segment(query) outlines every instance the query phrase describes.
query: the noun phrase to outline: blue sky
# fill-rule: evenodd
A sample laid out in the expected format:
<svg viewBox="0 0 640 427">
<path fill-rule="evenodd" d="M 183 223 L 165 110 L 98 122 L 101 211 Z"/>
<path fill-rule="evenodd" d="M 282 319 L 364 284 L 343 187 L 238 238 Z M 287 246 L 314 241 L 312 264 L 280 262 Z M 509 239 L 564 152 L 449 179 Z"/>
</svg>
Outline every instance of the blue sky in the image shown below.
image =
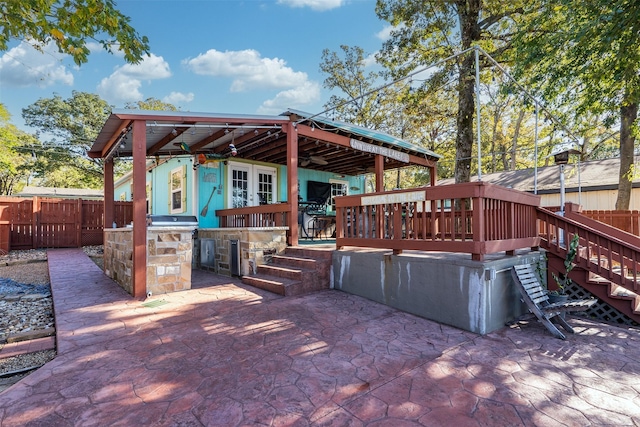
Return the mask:
<svg viewBox="0 0 640 427">
<path fill-rule="evenodd" d="M 163 0 L 118 0 L 117 7 L 131 18 L 131 23 L 141 35 L 149 36 L 151 56 L 138 65 L 126 64 L 121 55 L 112 55 L 95 46 L 87 63 L 78 68 L 69 57 L 60 54 L 49 45 L 44 54 L 17 40 L 0 57 L 0 100 L 12 115 L 12 122 L 25 130 L 21 110 L 41 98 L 50 98 L 56 93 L 66 99 L 73 90 L 96 93 L 116 108 L 122 108 L 127 103 L 154 97 L 173 104 L 183 111 L 252 114 L 278 114 L 290 107 L 317 114 L 331 94 L 321 86 L 325 77 L 319 71 L 322 50 L 326 48 L 339 53 L 340 45 L 359 46 L 371 55 L 379 49 L 388 30 L 388 23 L 379 20 L 375 14 L 375 0 Z"/>
</svg>

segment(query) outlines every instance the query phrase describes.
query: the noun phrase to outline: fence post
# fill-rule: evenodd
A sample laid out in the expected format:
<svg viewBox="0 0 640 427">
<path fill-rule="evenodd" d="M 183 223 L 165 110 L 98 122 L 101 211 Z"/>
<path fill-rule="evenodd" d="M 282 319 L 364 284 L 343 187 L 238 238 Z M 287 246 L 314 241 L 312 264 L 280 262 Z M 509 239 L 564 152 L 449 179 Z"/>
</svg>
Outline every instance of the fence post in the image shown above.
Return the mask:
<svg viewBox="0 0 640 427">
<path fill-rule="evenodd" d="M 78 211 L 78 218 L 76 222 L 76 235 L 77 247 L 82 247 L 82 242 L 83 216 L 83 199 L 79 198 L 76 203 L 76 207 Z"/>
<path fill-rule="evenodd" d="M 32 249 L 38 249 L 40 244 L 38 244 L 40 233 L 41 235 L 39 216 L 41 200 L 38 196 L 34 196 L 32 202 L 32 220 L 31 218 L 32 226 Z"/>
</svg>

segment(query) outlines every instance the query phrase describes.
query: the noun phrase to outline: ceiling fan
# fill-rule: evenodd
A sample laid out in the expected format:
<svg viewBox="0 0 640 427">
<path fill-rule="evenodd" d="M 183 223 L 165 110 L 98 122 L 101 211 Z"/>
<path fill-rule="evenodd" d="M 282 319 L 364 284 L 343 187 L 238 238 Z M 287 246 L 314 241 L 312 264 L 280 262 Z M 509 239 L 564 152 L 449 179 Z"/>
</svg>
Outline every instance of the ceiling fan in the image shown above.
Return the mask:
<svg viewBox="0 0 640 427">
<path fill-rule="evenodd" d="M 320 156 L 312 155 L 308 155 L 300 158 L 301 162 L 300 165 L 303 167 L 305 167 L 312 163 L 323 166 L 328 164 L 324 157 Z"/>
</svg>

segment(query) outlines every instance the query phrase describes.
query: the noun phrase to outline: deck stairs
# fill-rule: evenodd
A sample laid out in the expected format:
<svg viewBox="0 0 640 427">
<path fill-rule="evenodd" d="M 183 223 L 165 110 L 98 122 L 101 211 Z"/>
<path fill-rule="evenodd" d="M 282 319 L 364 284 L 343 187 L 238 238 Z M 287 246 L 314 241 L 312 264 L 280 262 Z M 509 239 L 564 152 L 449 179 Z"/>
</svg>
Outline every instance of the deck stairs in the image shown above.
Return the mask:
<svg viewBox="0 0 640 427">
<path fill-rule="evenodd" d="M 335 249 L 305 247 L 299 246 L 297 247 L 287 247 L 283 255 L 274 255 L 269 263 L 257 267 L 255 275 L 246 275 L 242 277 L 242 283 L 285 296 L 295 296 L 330 288 L 330 273 L 332 262 L 332 254 Z"/>
<path fill-rule="evenodd" d="M 633 322 L 640 324 L 640 295 L 637 293 L 599 275 L 584 267 L 578 266 L 569 274 L 574 283 L 588 293 L 584 293 L 576 290 L 569 289 L 570 297 L 578 299 L 593 296 L 597 297 L 601 303 L 590 308 L 587 313 L 599 318 L 603 317 L 610 321 L 629 324 L 631 322 L 625 321 L 621 321 L 621 315 L 626 317 Z M 557 256 L 548 256 L 548 268 L 553 271 L 558 271 L 562 269 L 563 260 Z M 613 269 L 620 271 L 619 267 Z"/>
<path fill-rule="evenodd" d="M 553 222 L 553 227 L 563 228 L 570 234 L 577 233 L 580 237 L 580 248 L 575 262 L 576 266 L 568 276 L 583 290 L 574 290 L 571 298 L 597 297 L 602 303 L 590 309 L 600 313 L 586 312 L 602 319 L 602 315 L 613 322 L 640 325 L 640 241 L 638 237 L 587 217 L 582 217 L 577 213 L 573 213 L 566 218 L 552 219 L 548 217 L 544 220 Z M 563 271 L 566 250 L 542 236 L 541 247 L 547 250 L 548 272 Z M 551 279 L 550 273 L 547 279 Z"/>
</svg>

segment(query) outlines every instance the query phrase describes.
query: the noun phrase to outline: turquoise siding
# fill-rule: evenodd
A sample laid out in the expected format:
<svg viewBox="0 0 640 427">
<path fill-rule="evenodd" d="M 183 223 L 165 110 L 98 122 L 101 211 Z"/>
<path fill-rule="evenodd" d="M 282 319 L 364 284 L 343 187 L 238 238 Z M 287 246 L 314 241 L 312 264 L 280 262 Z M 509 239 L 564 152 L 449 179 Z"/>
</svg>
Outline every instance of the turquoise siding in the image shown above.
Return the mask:
<svg viewBox="0 0 640 427">
<path fill-rule="evenodd" d="M 196 215 L 192 211 L 193 178 L 192 167 L 192 161 L 189 156 L 188 158 L 173 158 L 150 170 L 146 175 L 146 185 L 151 184 L 152 191 L 151 206 L 151 213 L 161 215 L 166 214 L 170 214 L 169 196 L 169 182 L 171 171 L 178 168 L 184 168 L 186 177 L 184 186 L 185 192 L 183 200 L 185 211 L 178 214 L 181 215 Z M 127 201 L 131 201 L 131 187 L 132 179 L 131 176 L 114 188 L 114 199 L 119 201 L 124 193 Z"/>
<path fill-rule="evenodd" d="M 346 181 L 348 189 L 347 191 L 349 195 L 354 194 L 362 194 L 364 191 L 364 175 L 358 176 L 345 176 L 337 175 L 333 173 L 299 168 L 298 173 L 299 181 L 300 185 L 299 190 L 299 195 L 302 200 L 307 200 L 307 181 L 331 182 L 332 180 L 341 181 Z"/>
<path fill-rule="evenodd" d="M 192 210 L 193 179 L 191 158 L 174 158 L 153 169 L 148 173 L 147 182 L 151 181 L 152 185 L 152 214 L 170 214 L 169 191 L 169 182 L 171 171 L 178 168 L 185 168 L 186 181 L 185 190 L 186 196 L 184 212 L 175 214 L 186 215 L 196 215 Z"/>
<path fill-rule="evenodd" d="M 199 188 L 198 201 L 199 210 L 197 214 L 200 228 L 217 228 L 219 225 L 219 220 L 214 211 L 220 209 L 224 209 L 225 191 L 224 185 L 226 174 L 226 167 L 222 162 L 208 164 L 218 168 L 200 166 L 198 169 L 198 180 Z M 212 198 L 208 205 L 208 210 L 205 216 L 200 216 L 210 197 Z"/>
<path fill-rule="evenodd" d="M 158 215 L 170 214 L 169 196 L 169 178 L 172 170 L 186 166 L 185 192 L 186 196 L 185 212 L 179 214 L 184 215 L 193 215 L 197 217 L 201 228 L 218 228 L 220 219 L 215 215 L 216 210 L 227 208 L 226 203 L 229 188 L 226 182 L 228 166 L 221 162 L 206 164 L 211 167 L 200 165 L 194 174 L 193 169 L 193 159 L 189 157 L 171 159 L 147 173 L 147 185 L 151 182 L 152 189 L 151 212 Z M 347 182 L 348 194 L 360 194 L 364 192 L 364 176 L 341 176 L 331 173 L 299 168 L 298 173 L 300 186 L 299 191 L 300 200 L 307 200 L 306 187 L 306 182 L 310 180 L 314 181 L 329 182 L 336 180 Z M 286 201 L 288 188 L 286 166 L 276 165 L 266 165 L 277 168 L 277 201 Z M 124 193 L 126 200 L 131 200 L 131 177 L 114 188 L 114 200 L 120 200 L 120 196 Z M 197 201 L 197 208 L 193 207 L 192 198 L 195 194 Z M 208 202 L 208 207 L 205 216 L 200 215 Z M 194 189 L 194 175 L 197 180 L 197 193 Z M 243 159 L 233 159 L 241 163 Z"/>
</svg>

